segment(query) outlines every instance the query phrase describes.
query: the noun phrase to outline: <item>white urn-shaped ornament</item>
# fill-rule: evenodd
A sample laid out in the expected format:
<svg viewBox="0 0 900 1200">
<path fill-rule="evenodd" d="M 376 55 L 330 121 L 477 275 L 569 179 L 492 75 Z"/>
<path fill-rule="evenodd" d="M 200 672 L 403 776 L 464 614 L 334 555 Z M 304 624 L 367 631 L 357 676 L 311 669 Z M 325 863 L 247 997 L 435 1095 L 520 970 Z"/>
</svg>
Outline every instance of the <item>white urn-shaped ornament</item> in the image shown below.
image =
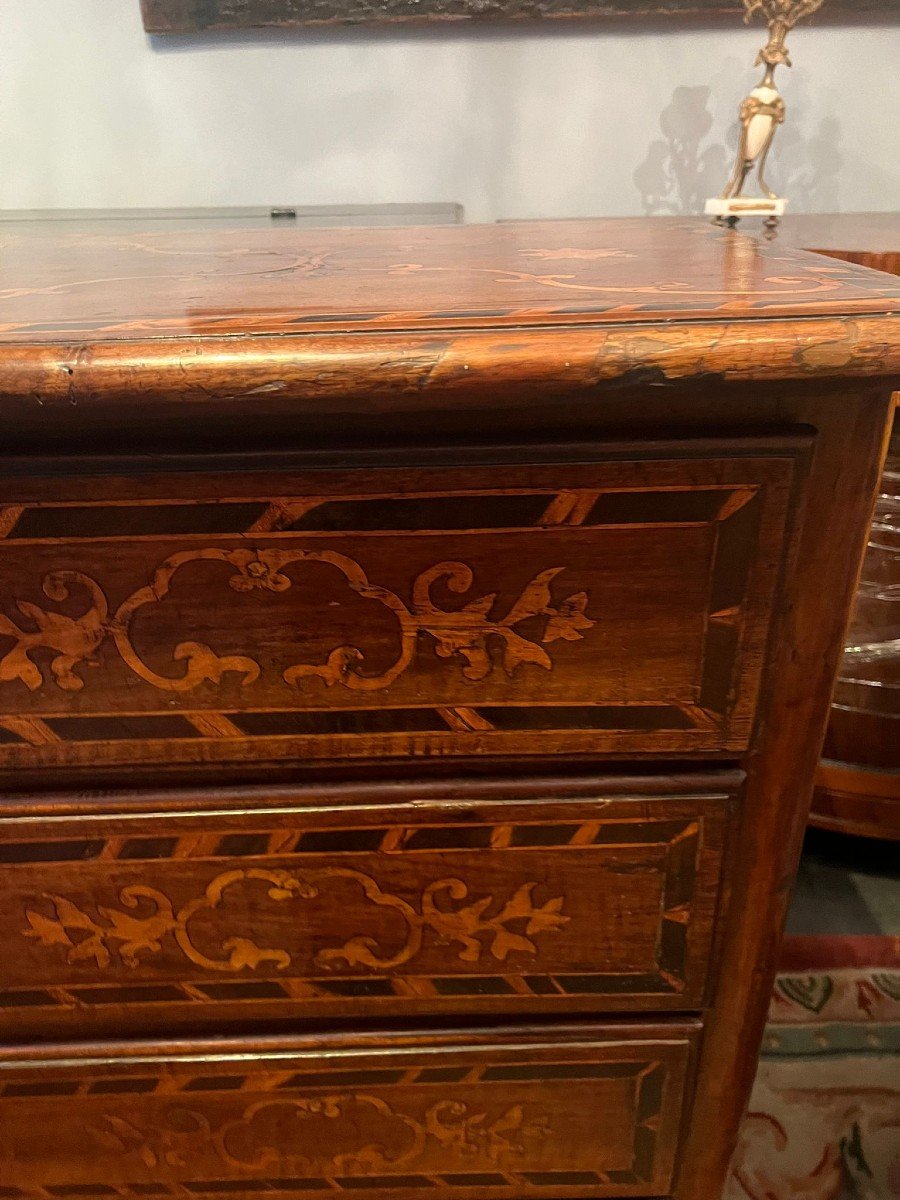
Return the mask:
<svg viewBox="0 0 900 1200">
<path fill-rule="evenodd" d="M 764 216 L 768 227 L 773 228 L 786 209 L 787 200 L 774 192 L 765 181 L 765 164 L 777 127 L 785 121 L 786 108 L 775 81 L 775 69 L 780 64 L 792 66 L 785 42 L 786 36 L 800 19 L 814 13 L 824 0 L 744 0 L 746 23 L 757 10 L 766 16 L 769 29 L 768 42 L 758 54 L 756 64 L 764 64 L 764 75 L 760 82 L 742 101 L 739 112 L 741 130 L 735 163 L 728 182 L 720 195 L 706 201 L 705 212 L 733 226 L 741 216 Z M 759 193 L 755 196 L 743 195 L 746 181 L 755 168 Z"/>
</svg>

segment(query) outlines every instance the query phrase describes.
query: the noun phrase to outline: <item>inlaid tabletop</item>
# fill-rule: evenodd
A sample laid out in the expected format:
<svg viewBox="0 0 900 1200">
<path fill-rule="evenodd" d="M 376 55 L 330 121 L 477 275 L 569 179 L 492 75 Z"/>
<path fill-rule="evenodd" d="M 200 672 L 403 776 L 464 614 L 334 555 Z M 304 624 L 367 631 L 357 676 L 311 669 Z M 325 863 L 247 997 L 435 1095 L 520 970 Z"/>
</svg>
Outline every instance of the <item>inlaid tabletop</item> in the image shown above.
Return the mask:
<svg viewBox="0 0 900 1200">
<path fill-rule="evenodd" d="M 621 219 L 615 220 L 504 223 L 479 226 L 305 229 L 282 224 L 261 228 L 198 228 L 190 223 L 7 222 L 0 229 L 0 342 L 50 343 L 245 334 L 274 335 L 369 330 L 394 332 L 427 328 L 615 324 L 665 320 L 740 319 L 889 313 L 900 307 L 897 281 L 787 246 L 716 228 L 701 219 Z"/>
</svg>

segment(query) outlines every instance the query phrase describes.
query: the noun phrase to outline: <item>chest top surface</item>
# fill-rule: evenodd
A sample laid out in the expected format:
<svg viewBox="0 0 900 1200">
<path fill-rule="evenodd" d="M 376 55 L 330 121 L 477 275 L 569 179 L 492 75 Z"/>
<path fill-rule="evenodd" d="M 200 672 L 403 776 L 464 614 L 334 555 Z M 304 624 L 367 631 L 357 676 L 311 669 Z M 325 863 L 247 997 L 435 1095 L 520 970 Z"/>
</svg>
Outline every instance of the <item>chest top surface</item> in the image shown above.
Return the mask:
<svg viewBox="0 0 900 1200">
<path fill-rule="evenodd" d="M 3 283 L 0 293 L 0 343 L 106 343 L 132 339 L 180 339 L 220 335 L 274 335 L 373 330 L 397 332 L 430 329 L 630 324 L 661 320 L 748 320 L 896 312 L 900 293 L 894 281 L 779 244 L 721 230 L 699 220 L 621 219 L 401 228 L 298 229 L 282 224 L 256 229 L 219 223 L 215 229 L 189 222 L 20 222 L 0 229 Z"/>
<path fill-rule="evenodd" d="M 705 390 L 714 405 L 725 395 L 720 384 L 752 384 L 746 399 L 757 408 L 768 392 L 755 385 L 815 379 L 878 378 L 889 388 L 900 367 L 898 279 L 851 263 L 721 228 L 699 218 L 651 218 L 406 227 L 305 229 L 279 223 L 258 229 L 236 221 L 143 220 L 41 220 L 0 222 L 0 438 L 8 453 L 114 453 L 193 448 L 201 428 L 206 449 L 274 448 L 288 439 L 303 445 L 471 437 L 474 412 L 483 438 L 572 437 L 580 422 L 608 421 L 614 395 L 646 399 L 647 389 L 678 387 L 686 413 Z"/>
</svg>

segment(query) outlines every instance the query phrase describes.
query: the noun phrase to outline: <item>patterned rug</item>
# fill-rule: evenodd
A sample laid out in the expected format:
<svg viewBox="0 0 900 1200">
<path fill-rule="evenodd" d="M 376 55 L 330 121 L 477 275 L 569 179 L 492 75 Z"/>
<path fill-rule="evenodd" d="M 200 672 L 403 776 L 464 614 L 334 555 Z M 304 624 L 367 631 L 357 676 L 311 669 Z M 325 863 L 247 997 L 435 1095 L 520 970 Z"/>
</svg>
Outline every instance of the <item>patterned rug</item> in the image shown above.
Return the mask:
<svg viewBox="0 0 900 1200">
<path fill-rule="evenodd" d="M 900 938 L 882 936 L 812 937 L 786 937 L 781 970 L 775 984 L 756 1082 L 726 1191 L 726 1200 L 892 1200 L 900 1195 Z"/>
</svg>

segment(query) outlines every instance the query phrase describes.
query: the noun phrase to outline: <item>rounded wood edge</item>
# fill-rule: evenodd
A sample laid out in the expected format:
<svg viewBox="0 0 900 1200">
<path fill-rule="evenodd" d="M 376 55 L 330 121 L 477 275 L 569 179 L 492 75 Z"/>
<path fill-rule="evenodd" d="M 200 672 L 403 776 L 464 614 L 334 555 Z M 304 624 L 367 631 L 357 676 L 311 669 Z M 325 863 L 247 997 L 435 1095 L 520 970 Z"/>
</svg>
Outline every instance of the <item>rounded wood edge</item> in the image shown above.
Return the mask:
<svg viewBox="0 0 900 1200">
<path fill-rule="evenodd" d="M 494 405 L 505 391 L 576 389 L 619 379 L 623 384 L 674 383 L 705 377 L 750 381 L 829 377 L 886 377 L 900 387 L 900 345 L 894 316 L 863 313 L 842 318 L 821 317 L 577 326 L 415 329 L 396 332 L 329 332 L 301 335 L 248 335 L 239 340 L 222 336 L 170 337 L 85 344 L 0 344 L 0 390 L 9 398 L 25 399 L 48 408 L 119 400 L 128 405 L 153 399 L 172 402 L 277 398 L 278 404 L 356 396 L 350 407 L 366 412 L 373 397 L 399 393 L 414 394 L 422 407 L 422 393 L 475 394 L 482 388 L 487 402 Z"/>
<path fill-rule="evenodd" d="M 818 768 L 809 824 L 817 828 L 857 836 L 900 841 L 900 772 L 861 767 L 823 759 Z"/>
</svg>

